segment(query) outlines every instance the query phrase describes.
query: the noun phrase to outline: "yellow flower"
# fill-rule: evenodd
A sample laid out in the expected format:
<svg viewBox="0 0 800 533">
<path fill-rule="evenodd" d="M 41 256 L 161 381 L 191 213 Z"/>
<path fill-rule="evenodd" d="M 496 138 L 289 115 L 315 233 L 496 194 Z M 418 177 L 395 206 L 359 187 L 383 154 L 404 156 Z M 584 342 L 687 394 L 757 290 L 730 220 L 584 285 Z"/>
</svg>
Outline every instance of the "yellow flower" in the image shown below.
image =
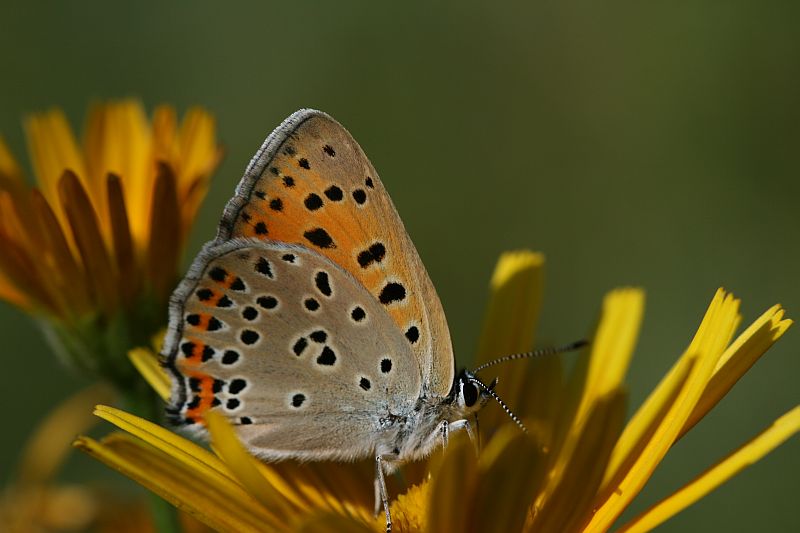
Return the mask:
<svg viewBox="0 0 800 533">
<path fill-rule="evenodd" d="M 464 435 L 454 435 L 448 448 L 427 461 L 403 466 L 404 487 L 394 487 L 392 509 L 395 531 L 585 531 L 607 531 L 642 488 L 672 445 L 701 420 L 791 324 L 776 304 L 733 340 L 740 320 L 738 299 L 719 289 L 688 348 L 626 425 L 624 377 L 635 346 L 644 307 L 643 291 L 627 287 L 607 294 L 590 344 L 569 374 L 556 356 L 492 367 L 500 376 L 499 391 L 530 428 L 530 436 L 519 431 L 498 408 L 482 411 L 481 428 L 485 443 L 478 458 Z M 383 516 L 373 517 L 372 464 L 294 463 L 263 464 L 248 454 L 222 416 L 213 413 L 207 418 L 214 453 L 151 422 L 110 407 L 98 406 L 94 413 L 122 429 L 99 441 L 81 436 L 75 445 L 217 529 L 223 531 L 382 531 Z M 502 256 L 492 281 L 492 295 L 479 352 L 479 363 L 501 354 L 529 350 L 540 305 L 542 256 L 521 252 Z M 800 430 L 799 406 L 774 422 L 769 428 L 680 489 L 622 527 L 626 531 L 646 531 L 685 508 Z M 161 376 L 155 354 L 139 349 L 130 355 L 165 399 L 169 383 Z"/>
<path fill-rule="evenodd" d="M 19 166 L 0 137 L 0 296 L 39 318 L 61 351 L 81 369 L 124 383 L 132 374 L 129 365 L 121 369 L 128 348 L 144 343 L 163 320 L 167 300 L 177 278 L 180 256 L 188 232 L 222 153 L 215 139 L 214 119 L 202 109 L 190 109 L 179 126 L 174 109 L 164 106 L 156 109 L 150 122 L 140 104 L 132 100 L 96 105 L 90 111 L 82 142 L 79 146 L 62 112 L 57 109 L 32 115 L 24 122 L 38 187 L 28 188 Z"/>
<path fill-rule="evenodd" d="M 85 481 L 81 483 L 66 483 L 58 481 L 58 473 L 72 449 L 70 445 L 76 433 L 85 432 L 97 424 L 97 419 L 91 415 L 91 407 L 97 403 L 113 401 L 115 394 L 106 384 L 95 384 L 73 395 L 58 405 L 40 422 L 22 450 L 16 469 L 7 486 L 0 493 L 0 531 L 11 533 L 51 532 L 51 533 L 84 531 L 124 533 L 147 533 L 155 529 L 144 498 L 114 491 Z M 200 532 L 209 530 L 186 515 L 180 515 L 184 531 Z"/>
</svg>

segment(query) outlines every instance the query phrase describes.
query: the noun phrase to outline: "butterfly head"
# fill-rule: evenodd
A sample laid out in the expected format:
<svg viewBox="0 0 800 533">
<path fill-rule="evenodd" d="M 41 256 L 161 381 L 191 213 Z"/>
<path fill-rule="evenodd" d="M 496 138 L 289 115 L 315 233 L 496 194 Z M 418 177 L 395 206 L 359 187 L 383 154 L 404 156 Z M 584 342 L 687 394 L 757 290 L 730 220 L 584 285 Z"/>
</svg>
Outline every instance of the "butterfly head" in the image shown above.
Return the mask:
<svg viewBox="0 0 800 533">
<path fill-rule="evenodd" d="M 497 379 L 493 380 L 488 386 L 483 384 L 471 370 L 463 369 L 457 376 L 455 381 L 454 394 L 453 400 L 460 410 L 466 415 L 470 415 L 476 413 L 493 397 L 493 391 L 497 383 Z"/>
<path fill-rule="evenodd" d="M 477 412 L 485 406 L 489 399 L 494 399 L 522 431 L 527 433 L 527 429 L 521 421 L 510 409 L 494 390 L 498 382 L 497 377 L 487 385 L 476 376 L 477 370 L 471 370 L 464 369 L 456 377 L 453 389 L 453 401 L 463 418 L 473 417 L 477 423 Z"/>
</svg>

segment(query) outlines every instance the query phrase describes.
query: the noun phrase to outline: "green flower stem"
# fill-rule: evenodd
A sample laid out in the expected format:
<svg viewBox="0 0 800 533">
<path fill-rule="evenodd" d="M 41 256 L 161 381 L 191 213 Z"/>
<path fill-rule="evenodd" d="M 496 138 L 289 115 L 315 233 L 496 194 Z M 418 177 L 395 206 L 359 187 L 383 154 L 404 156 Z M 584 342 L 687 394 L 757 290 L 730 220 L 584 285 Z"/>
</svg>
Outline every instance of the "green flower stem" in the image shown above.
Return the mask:
<svg viewBox="0 0 800 533">
<path fill-rule="evenodd" d="M 181 533 L 181 528 L 177 509 L 168 502 L 156 494 L 150 493 L 148 499 L 154 527 L 158 533 Z"/>
<path fill-rule="evenodd" d="M 156 394 L 144 381 L 140 380 L 133 389 L 125 391 L 125 401 L 129 412 L 148 420 L 159 423 L 163 417 L 163 402 Z M 155 529 L 158 533 L 180 533 L 182 529 L 180 523 L 177 508 L 162 498 L 154 494 L 150 494 L 148 499 L 150 511 Z"/>
</svg>

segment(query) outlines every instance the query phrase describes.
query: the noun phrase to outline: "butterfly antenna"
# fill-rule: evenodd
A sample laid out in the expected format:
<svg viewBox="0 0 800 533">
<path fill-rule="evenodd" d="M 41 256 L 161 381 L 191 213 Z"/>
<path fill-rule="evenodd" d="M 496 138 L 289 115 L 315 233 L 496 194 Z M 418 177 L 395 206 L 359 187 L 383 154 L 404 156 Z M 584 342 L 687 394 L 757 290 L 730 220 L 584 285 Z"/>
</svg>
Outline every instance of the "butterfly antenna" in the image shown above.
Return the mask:
<svg viewBox="0 0 800 533">
<path fill-rule="evenodd" d="M 524 433 L 528 433 L 527 429 L 519 418 L 514 414 L 503 400 L 491 389 L 478 379 L 474 377 L 469 377 L 468 380 L 477 385 L 485 392 L 491 396 L 502 408 L 506 413 Z"/>
<path fill-rule="evenodd" d="M 471 371 L 476 373 L 488 367 L 501 363 L 514 360 L 540 357 L 558 354 L 577 350 L 589 344 L 588 340 L 581 340 L 561 347 L 549 348 L 544 348 L 531 351 L 507 355 L 483 364 Z"/>
</svg>

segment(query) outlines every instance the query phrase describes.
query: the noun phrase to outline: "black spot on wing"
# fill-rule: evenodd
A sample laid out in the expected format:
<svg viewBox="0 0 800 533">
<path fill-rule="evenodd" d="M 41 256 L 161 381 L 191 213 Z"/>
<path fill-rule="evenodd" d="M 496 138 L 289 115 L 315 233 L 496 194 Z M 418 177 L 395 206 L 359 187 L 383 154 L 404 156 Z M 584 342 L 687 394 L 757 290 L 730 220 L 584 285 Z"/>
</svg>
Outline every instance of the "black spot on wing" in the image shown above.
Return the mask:
<svg viewBox="0 0 800 533">
<path fill-rule="evenodd" d="M 227 276 L 227 271 L 220 267 L 213 267 L 209 272 L 209 277 L 213 280 L 217 282 L 224 282 Z"/>
<path fill-rule="evenodd" d="M 351 316 L 352 320 L 356 322 L 360 322 L 366 318 L 366 313 L 362 307 L 356 305 L 351 311 Z"/>
<path fill-rule="evenodd" d="M 258 273 L 270 278 L 274 277 L 271 265 L 267 259 L 263 257 L 259 257 L 255 265 L 255 269 Z"/>
<path fill-rule="evenodd" d="M 333 185 L 324 191 L 325 196 L 330 200 L 337 202 L 343 200 L 343 193 L 342 189 L 335 185 Z"/>
<path fill-rule="evenodd" d="M 323 271 L 318 271 L 315 276 L 315 284 L 317 288 L 324 296 L 329 297 L 332 295 L 332 289 L 330 283 L 329 277 L 327 272 Z"/>
<path fill-rule="evenodd" d="M 237 362 L 240 356 L 239 353 L 233 350 L 226 350 L 223 355 L 221 362 L 226 365 L 231 365 Z"/>
<path fill-rule="evenodd" d="M 386 252 L 385 246 L 381 242 L 376 242 L 358 254 L 357 261 L 362 268 L 366 268 L 373 263 L 379 263 L 384 259 Z"/>
<path fill-rule="evenodd" d="M 251 330 L 247 329 L 242 331 L 240 335 L 240 339 L 244 344 L 249 345 L 253 345 L 259 340 L 260 336 L 258 332 Z"/>
<path fill-rule="evenodd" d="M 231 394 L 237 394 L 241 392 L 247 385 L 246 379 L 239 378 L 235 378 L 229 383 L 228 388 L 228 392 Z"/>
<path fill-rule="evenodd" d="M 325 346 L 320 354 L 317 358 L 316 362 L 320 365 L 327 366 L 331 366 L 335 364 L 336 360 L 336 354 L 329 346 Z"/>
<path fill-rule="evenodd" d="M 379 296 L 379 301 L 385 305 L 404 300 L 406 296 L 406 289 L 401 283 L 391 282 L 385 285 Z"/>
<path fill-rule="evenodd" d="M 318 330 L 313 332 L 308 336 L 315 342 L 318 343 L 324 343 L 327 339 L 327 334 L 325 331 L 321 330 Z"/>
<path fill-rule="evenodd" d="M 296 341 L 292 348 L 295 355 L 300 356 L 308 345 L 307 338 L 302 337 Z"/>
<path fill-rule="evenodd" d="M 207 345 L 203 347 L 203 352 L 201 358 L 201 362 L 205 362 L 213 358 L 215 351 L 214 349 Z"/>
<path fill-rule="evenodd" d="M 335 248 L 335 244 L 332 238 L 324 228 L 315 228 L 305 232 L 304 237 L 311 243 L 320 248 Z"/>
<path fill-rule="evenodd" d="M 305 198 L 304 203 L 305 207 L 310 211 L 314 211 L 320 209 L 323 205 L 323 201 L 321 197 L 315 193 L 311 193 Z"/>
<path fill-rule="evenodd" d="M 256 299 L 256 303 L 263 308 L 269 310 L 276 308 L 279 302 L 274 296 L 266 295 L 268 296 L 261 296 Z"/>
<path fill-rule="evenodd" d="M 357 204 L 362 205 L 366 202 L 367 197 L 366 192 L 362 189 L 357 189 L 352 192 L 352 195 Z"/>
</svg>

